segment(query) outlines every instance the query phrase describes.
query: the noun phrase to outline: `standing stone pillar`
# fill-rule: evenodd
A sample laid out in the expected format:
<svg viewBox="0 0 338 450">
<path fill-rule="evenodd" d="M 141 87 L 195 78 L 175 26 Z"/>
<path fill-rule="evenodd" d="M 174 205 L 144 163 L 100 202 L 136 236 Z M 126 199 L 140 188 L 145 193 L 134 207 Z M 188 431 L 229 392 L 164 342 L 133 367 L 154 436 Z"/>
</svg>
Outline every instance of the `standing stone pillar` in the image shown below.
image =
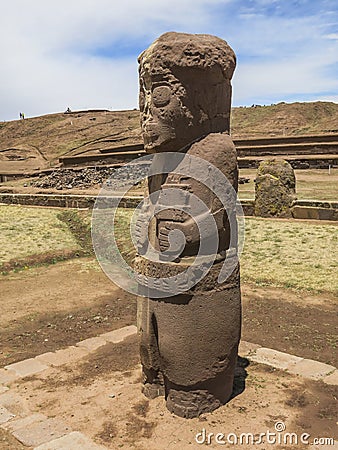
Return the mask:
<svg viewBox="0 0 338 450">
<path fill-rule="evenodd" d="M 179 416 L 189 418 L 211 411 L 228 401 L 231 396 L 241 328 L 240 278 L 237 251 L 236 197 L 230 194 L 237 192 L 238 174 L 236 150 L 229 136 L 231 100 L 231 79 L 236 63 L 235 54 L 224 40 L 208 35 L 194 35 L 170 32 L 161 36 L 139 57 L 141 125 L 145 149 L 150 153 L 155 153 L 148 182 L 149 200 L 142 210 L 136 228 L 139 255 L 136 257 L 135 266 L 141 280 L 138 316 L 144 394 L 150 398 L 165 394 L 168 409 Z M 215 258 L 208 273 L 193 286 L 189 285 L 189 275 L 186 279 L 187 287 L 183 290 L 179 275 L 187 270 L 202 247 L 206 260 L 213 251 Z M 185 243 L 175 258 L 170 258 L 172 247 L 180 247 L 170 235 L 174 230 L 185 237 Z M 166 173 L 165 168 L 173 165 L 173 154 L 168 152 L 177 152 L 184 158 Z M 146 256 L 150 246 L 161 255 L 157 259 L 150 259 Z M 228 199 L 226 209 L 216 192 L 223 192 Z M 231 269 L 224 279 L 219 278 L 226 263 Z M 147 284 L 147 277 L 151 277 L 160 283 Z M 219 173 L 228 184 L 221 182 L 214 173 Z M 170 276 L 172 281 L 161 284 L 161 280 Z M 149 215 L 152 207 L 156 215 L 150 220 Z M 215 225 L 215 229 L 208 225 L 209 218 Z M 202 239 L 197 224 L 202 224 Z M 196 197 L 203 202 L 204 208 L 200 207 Z M 171 192 L 182 193 L 171 197 Z M 209 251 L 216 244 L 215 249 Z"/>
<path fill-rule="evenodd" d="M 296 198 L 296 192 L 295 188 L 296 184 L 295 174 L 293 168 L 287 161 L 278 159 L 270 159 L 260 163 L 255 181 L 255 215 L 263 217 L 272 217 L 287 218 L 292 217 L 292 206 Z"/>
</svg>

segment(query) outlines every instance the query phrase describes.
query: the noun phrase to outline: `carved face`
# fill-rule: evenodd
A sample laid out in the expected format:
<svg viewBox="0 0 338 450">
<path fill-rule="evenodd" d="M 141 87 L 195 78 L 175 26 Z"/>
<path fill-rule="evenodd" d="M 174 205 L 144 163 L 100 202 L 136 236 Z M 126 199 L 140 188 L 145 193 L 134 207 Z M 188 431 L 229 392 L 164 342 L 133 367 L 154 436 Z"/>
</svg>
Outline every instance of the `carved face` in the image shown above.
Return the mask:
<svg viewBox="0 0 338 450">
<path fill-rule="evenodd" d="M 192 125 L 192 114 L 185 105 L 186 95 L 185 89 L 172 73 L 166 73 L 162 75 L 151 75 L 146 63 L 141 66 L 140 75 L 140 87 L 139 104 L 141 116 L 141 125 L 145 149 L 151 152 L 158 151 L 163 151 L 178 150 L 180 145 L 186 145 L 186 138 L 183 130 Z"/>
</svg>

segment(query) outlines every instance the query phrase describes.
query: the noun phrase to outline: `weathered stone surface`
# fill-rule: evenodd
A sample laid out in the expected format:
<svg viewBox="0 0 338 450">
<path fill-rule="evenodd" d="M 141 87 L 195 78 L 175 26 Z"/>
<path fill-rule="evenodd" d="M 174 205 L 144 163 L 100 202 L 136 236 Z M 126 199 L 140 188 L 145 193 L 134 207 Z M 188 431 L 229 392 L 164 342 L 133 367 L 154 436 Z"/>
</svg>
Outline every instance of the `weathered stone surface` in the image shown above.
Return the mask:
<svg viewBox="0 0 338 450">
<path fill-rule="evenodd" d="M 33 358 L 31 358 L 26 360 L 22 361 L 6 366 L 5 365 L 5 369 L 11 370 L 15 373 L 20 377 L 30 376 L 43 371 L 43 370 L 47 370 L 48 366 L 44 364 Z"/>
<path fill-rule="evenodd" d="M 0 394 L 1 394 L 9 390 L 10 389 L 6 386 L 1 386 L 0 384 Z"/>
<path fill-rule="evenodd" d="M 40 355 L 35 358 L 37 361 L 47 365 L 56 367 L 79 360 L 88 354 L 88 349 L 72 346 L 69 347 L 55 352 L 50 352 Z"/>
<path fill-rule="evenodd" d="M 324 382 L 331 385 L 338 385 L 338 370 L 335 370 L 334 372 L 329 375 L 328 375 L 323 378 L 323 382 Z"/>
<path fill-rule="evenodd" d="M 250 356 L 249 359 L 258 363 L 266 364 L 279 369 L 289 369 L 293 367 L 297 363 L 298 363 L 304 359 L 302 358 L 272 349 L 262 347 L 257 349 L 255 353 Z"/>
<path fill-rule="evenodd" d="M 85 340 L 81 341 L 76 344 L 77 346 L 85 349 L 89 351 L 89 352 L 97 350 L 97 349 L 106 344 L 106 339 L 105 341 L 102 337 L 98 336 L 98 337 L 89 338 Z"/>
<path fill-rule="evenodd" d="M 13 393 L 11 389 L 0 395 L 0 405 L 4 407 L 17 416 L 22 416 L 27 415 L 28 411 L 27 402 L 25 398 L 15 392 L 14 391 Z"/>
<path fill-rule="evenodd" d="M 295 374 L 308 378 L 316 380 L 321 379 L 328 375 L 336 370 L 334 366 L 329 365 L 316 361 L 307 359 L 303 359 L 303 360 L 297 363 L 292 367 L 288 371 Z"/>
<path fill-rule="evenodd" d="M 241 340 L 239 346 L 238 352 L 242 357 L 246 357 L 256 352 L 256 350 L 260 348 L 261 346 L 257 344 L 256 344 Z"/>
<path fill-rule="evenodd" d="M 1 369 L 0 370 L 0 383 L 2 384 L 6 384 L 11 382 L 19 378 L 18 374 L 11 370 Z"/>
<path fill-rule="evenodd" d="M 67 195 L 45 194 L 24 194 L 0 193 L 0 203 L 9 204 L 29 205 L 42 206 L 56 207 L 79 208 L 93 208 L 93 207 L 98 196 L 82 195 Z M 121 201 L 120 205 L 124 208 L 135 208 L 142 198 L 134 196 L 129 197 L 125 196 Z"/>
<path fill-rule="evenodd" d="M 292 216 L 297 219 L 312 219 L 319 220 L 338 221 L 338 209 L 332 208 L 325 208 L 313 206 L 300 206 L 296 205 L 292 207 Z"/>
<path fill-rule="evenodd" d="M 211 35 L 192 35 L 181 33 L 165 33 L 139 56 L 140 70 L 140 111 L 144 148 L 151 153 L 156 153 L 150 169 L 152 173 L 148 180 L 149 197 L 140 213 L 135 232 L 139 254 L 134 265 L 138 273 L 139 293 L 146 297 L 138 302 L 138 326 L 141 343 L 141 358 L 144 381 L 144 393 L 151 398 L 165 392 L 168 410 L 180 416 L 190 418 L 213 410 L 226 402 L 232 393 L 240 331 L 241 310 L 237 250 L 236 194 L 238 186 L 237 154 L 233 143 L 229 136 L 231 100 L 231 80 L 236 62 L 235 54 L 225 41 Z M 199 248 L 203 248 L 204 261 L 213 256 L 213 263 L 207 275 L 200 277 L 203 264 L 189 271 L 191 262 L 197 255 Z M 158 259 L 148 259 L 147 252 L 150 246 L 159 254 Z M 229 270 L 226 277 L 219 281 L 226 262 Z M 155 211 L 155 219 L 149 222 L 151 211 Z M 179 152 L 179 159 L 167 152 Z M 207 225 L 212 218 L 214 227 Z M 201 212 L 200 203 L 206 208 Z"/>
<path fill-rule="evenodd" d="M 17 429 L 12 432 L 13 436 L 26 446 L 30 446 L 34 447 L 58 438 L 70 432 L 70 428 L 58 419 L 51 418 L 40 422 L 35 422 Z"/>
<path fill-rule="evenodd" d="M 137 327 L 133 325 L 125 327 L 118 329 L 101 335 L 99 336 L 107 342 L 116 343 L 117 343 L 121 342 L 128 337 L 136 334 L 137 332 Z"/>
<path fill-rule="evenodd" d="M 60 438 L 51 441 L 45 444 L 43 444 L 35 448 L 34 450 L 102 450 L 106 448 L 96 444 L 90 439 L 83 434 L 79 432 L 73 432 Z"/>
<path fill-rule="evenodd" d="M 4 407 L 0 405 L 0 424 L 4 424 L 15 417 L 15 415 L 9 411 Z"/>
<path fill-rule="evenodd" d="M 295 175 L 291 165 L 286 161 L 282 160 L 272 159 L 260 163 L 255 182 L 255 215 L 263 217 L 292 217 L 291 207 L 295 199 Z"/>
<path fill-rule="evenodd" d="M 7 431 L 13 432 L 21 428 L 23 428 L 32 424 L 41 422 L 47 420 L 47 417 L 42 414 L 36 413 L 38 414 L 32 414 L 26 417 L 15 420 L 12 420 L 4 425 L 3 426 Z"/>
</svg>

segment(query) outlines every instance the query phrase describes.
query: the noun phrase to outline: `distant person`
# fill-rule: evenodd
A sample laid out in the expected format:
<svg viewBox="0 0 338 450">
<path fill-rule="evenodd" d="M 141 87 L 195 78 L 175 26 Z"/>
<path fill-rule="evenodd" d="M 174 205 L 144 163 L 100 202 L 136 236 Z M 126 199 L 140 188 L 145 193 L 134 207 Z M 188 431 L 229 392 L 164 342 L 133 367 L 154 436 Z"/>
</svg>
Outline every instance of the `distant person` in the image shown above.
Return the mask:
<svg viewBox="0 0 338 450">
<path fill-rule="evenodd" d="M 65 112 L 66 113 L 71 113 L 71 108 L 70 110 L 69 106 Z"/>
<path fill-rule="evenodd" d="M 22 119 L 25 119 L 25 115 L 22 111 L 21 115 Z"/>
<path fill-rule="evenodd" d="M 21 121 L 22 118 L 22 113 L 20 111 L 19 115 Z"/>
</svg>

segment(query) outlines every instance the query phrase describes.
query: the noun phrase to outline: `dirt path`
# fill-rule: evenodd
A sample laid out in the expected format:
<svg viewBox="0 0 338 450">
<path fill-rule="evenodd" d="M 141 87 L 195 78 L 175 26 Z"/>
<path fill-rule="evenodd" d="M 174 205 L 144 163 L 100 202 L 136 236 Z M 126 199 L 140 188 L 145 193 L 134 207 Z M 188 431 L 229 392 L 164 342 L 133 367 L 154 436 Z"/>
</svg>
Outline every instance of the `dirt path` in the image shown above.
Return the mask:
<svg viewBox="0 0 338 450">
<path fill-rule="evenodd" d="M 136 322 L 136 297 L 119 290 L 99 269 L 93 259 L 81 258 L 76 260 L 61 262 L 51 266 L 36 268 L 0 277 L 1 307 L 0 328 L 0 367 L 18 361 L 49 351 L 65 347 L 86 338 Z M 287 290 L 252 286 L 245 283 L 242 287 L 243 309 L 243 324 L 242 339 L 289 353 L 335 365 L 337 361 L 335 355 L 336 299 L 329 295 L 311 295 Z"/>
</svg>

